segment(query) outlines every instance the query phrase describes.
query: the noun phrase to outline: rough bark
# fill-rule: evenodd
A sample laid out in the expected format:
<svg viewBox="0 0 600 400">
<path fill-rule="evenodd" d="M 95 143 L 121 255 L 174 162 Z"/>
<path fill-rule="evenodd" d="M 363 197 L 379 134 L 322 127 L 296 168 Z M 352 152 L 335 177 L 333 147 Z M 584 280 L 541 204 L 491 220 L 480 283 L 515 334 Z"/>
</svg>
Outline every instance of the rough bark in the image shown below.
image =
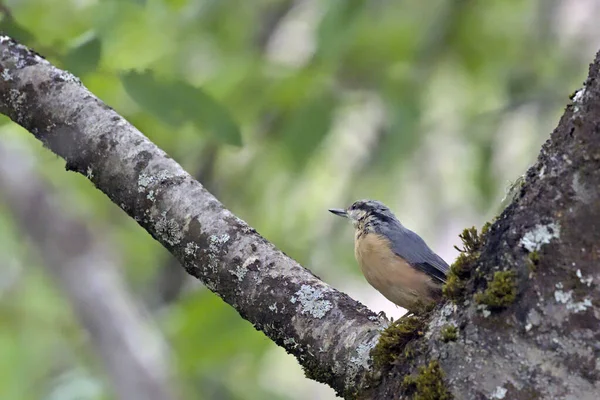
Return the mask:
<svg viewBox="0 0 600 400">
<path fill-rule="evenodd" d="M 579 91 L 539 156 L 538 162 L 527 173 L 521 191 L 484 237 L 484 244 L 471 264 L 471 277 L 464 280 L 467 295 L 455 305 L 449 302 L 438 307 L 406 352 L 394 364 L 381 367 L 378 383 L 369 375 L 370 353 L 383 325 L 370 310 L 324 283 L 276 249 L 242 221 L 229 212 L 197 182 L 125 120 L 86 90 L 77 79 L 7 38 L 0 40 L 0 111 L 30 131 L 50 149 L 67 160 L 67 169 L 82 173 L 178 258 L 182 265 L 263 332 L 298 358 L 310 377 L 330 385 L 339 393 L 350 397 L 359 391 L 364 398 L 401 398 L 416 387 L 420 399 L 433 398 L 448 390 L 457 398 L 471 399 L 498 398 L 516 399 L 553 398 L 593 399 L 598 398 L 600 365 L 597 361 L 600 350 L 599 311 L 600 204 L 597 197 L 600 180 L 600 110 L 599 57 L 592 65 L 584 89 Z M 472 295 L 493 287 L 494 272 L 506 271 L 516 290 L 516 301 L 494 308 L 484 305 L 494 303 Z M 438 361 L 445 378 L 430 383 L 404 381 L 405 376 L 433 360 Z M 445 342 L 440 332 L 447 325 L 457 326 L 457 339 Z M 429 377 L 440 376 L 434 367 Z"/>
</svg>

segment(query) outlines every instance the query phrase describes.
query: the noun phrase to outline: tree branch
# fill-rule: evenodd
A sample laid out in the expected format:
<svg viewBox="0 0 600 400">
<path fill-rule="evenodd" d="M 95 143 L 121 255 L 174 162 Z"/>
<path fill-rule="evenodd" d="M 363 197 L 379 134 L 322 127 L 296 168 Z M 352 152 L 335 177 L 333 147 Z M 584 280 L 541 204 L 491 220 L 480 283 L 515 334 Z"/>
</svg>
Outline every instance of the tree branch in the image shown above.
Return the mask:
<svg viewBox="0 0 600 400">
<path fill-rule="evenodd" d="M 279 251 L 244 222 L 231 213 L 173 160 L 124 119 L 93 95 L 71 74 L 56 68 L 38 55 L 7 37 L 0 39 L 0 111 L 28 130 L 47 147 L 66 160 L 66 168 L 86 176 L 117 205 L 133 218 L 180 261 L 186 270 L 237 310 L 240 315 L 297 358 L 309 377 L 328 384 L 340 394 L 354 392 L 366 382 L 371 349 L 376 343 L 382 324 L 373 312 L 346 295 L 335 290 Z"/>
</svg>

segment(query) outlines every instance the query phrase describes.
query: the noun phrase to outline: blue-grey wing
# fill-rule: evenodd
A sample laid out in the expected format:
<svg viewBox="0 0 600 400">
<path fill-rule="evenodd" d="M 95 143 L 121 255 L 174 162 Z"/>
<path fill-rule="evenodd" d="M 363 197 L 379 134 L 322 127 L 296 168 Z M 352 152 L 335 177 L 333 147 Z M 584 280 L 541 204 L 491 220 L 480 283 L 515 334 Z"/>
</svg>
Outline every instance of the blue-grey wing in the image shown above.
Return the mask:
<svg viewBox="0 0 600 400">
<path fill-rule="evenodd" d="M 401 257 L 414 267 L 424 272 L 433 278 L 443 283 L 446 282 L 446 278 L 449 268 L 448 264 L 440 257 L 436 253 L 432 251 L 420 236 L 399 224 L 391 229 L 386 229 L 382 233 L 388 237 L 392 244 L 392 249 L 396 255 Z"/>
</svg>

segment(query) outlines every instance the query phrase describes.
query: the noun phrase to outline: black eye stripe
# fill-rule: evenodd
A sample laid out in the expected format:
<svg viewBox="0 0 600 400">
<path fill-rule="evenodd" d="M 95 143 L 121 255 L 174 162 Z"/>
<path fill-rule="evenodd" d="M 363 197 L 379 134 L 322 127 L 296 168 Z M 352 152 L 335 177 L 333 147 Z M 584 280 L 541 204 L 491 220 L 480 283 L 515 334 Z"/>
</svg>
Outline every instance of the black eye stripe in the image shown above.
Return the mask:
<svg viewBox="0 0 600 400">
<path fill-rule="evenodd" d="M 389 209 L 384 205 L 378 201 L 364 200 L 360 200 L 353 203 L 347 210 L 353 212 L 360 211 L 364 213 L 362 217 L 369 216 L 376 218 L 382 221 L 388 221 L 394 219 L 393 215 Z"/>
<path fill-rule="evenodd" d="M 374 208 L 366 203 L 360 202 L 362 203 L 354 203 L 350 208 L 350 209 L 355 210 L 359 210 L 368 211 L 373 209 Z"/>
</svg>

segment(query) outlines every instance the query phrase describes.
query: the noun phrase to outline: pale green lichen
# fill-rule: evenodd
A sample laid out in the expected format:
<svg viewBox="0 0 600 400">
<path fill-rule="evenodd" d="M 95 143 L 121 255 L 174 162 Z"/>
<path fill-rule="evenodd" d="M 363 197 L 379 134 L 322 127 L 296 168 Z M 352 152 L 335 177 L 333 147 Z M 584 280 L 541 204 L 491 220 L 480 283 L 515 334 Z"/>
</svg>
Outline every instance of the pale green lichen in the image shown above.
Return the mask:
<svg viewBox="0 0 600 400">
<path fill-rule="evenodd" d="M 237 277 L 238 281 L 242 281 L 246 275 L 248 271 L 248 269 L 244 266 L 237 266 L 235 270 L 229 272 L 233 275 Z"/>
<path fill-rule="evenodd" d="M 486 305 L 478 305 L 477 308 L 478 310 L 482 311 L 482 314 L 485 319 L 491 315 L 491 312 Z"/>
<path fill-rule="evenodd" d="M 139 175 L 138 180 L 138 192 L 141 193 L 145 191 L 149 186 L 159 182 L 161 182 L 172 177 L 172 175 L 166 171 L 161 171 L 154 175 L 150 175 L 143 173 Z"/>
<path fill-rule="evenodd" d="M 591 275 L 585 278 L 583 276 L 580 269 L 577 269 L 576 273 L 577 279 L 578 277 L 581 283 L 586 285 L 586 286 L 590 287 L 593 282 L 593 276 Z"/>
<path fill-rule="evenodd" d="M 52 67 L 51 75 L 54 80 L 56 81 L 60 81 L 74 83 L 80 85 L 81 85 L 81 80 L 69 72 L 67 71 L 61 70 L 55 67 Z"/>
<path fill-rule="evenodd" d="M 526 232 L 520 241 L 520 245 L 522 246 L 530 252 L 539 251 L 543 245 L 551 242 L 551 240 L 556 239 L 560 237 L 560 225 L 557 223 L 551 223 L 545 225 L 539 224 L 535 226 L 533 230 Z"/>
<path fill-rule="evenodd" d="M 9 69 L 4 69 L 1 74 L 1 78 L 5 81 L 11 81 L 13 79 L 8 70 Z"/>
<path fill-rule="evenodd" d="M 199 248 L 199 247 L 196 243 L 192 242 L 188 242 L 185 247 L 184 252 L 187 256 L 195 256 L 197 251 Z"/>
<path fill-rule="evenodd" d="M 17 122 L 23 121 L 24 115 L 21 111 L 24 105 L 27 104 L 27 98 L 26 94 L 16 89 L 10 89 L 8 94 L 9 96 L 9 100 L 17 112 L 16 119 L 17 117 Z M 55 126 L 55 125 L 47 127 L 47 131 L 51 131 Z"/>
<path fill-rule="evenodd" d="M 376 345 L 378 341 L 378 337 L 376 336 L 370 340 L 359 344 L 356 349 L 356 356 L 350 357 L 350 363 L 351 363 L 357 366 L 360 366 L 366 369 L 370 368 L 369 364 L 370 356 L 369 356 L 371 351 Z"/>
<path fill-rule="evenodd" d="M 492 391 L 491 398 L 494 399 L 504 399 L 507 393 L 507 389 L 501 386 L 497 386 L 494 391 L 493 393 Z"/>
<path fill-rule="evenodd" d="M 244 269 L 245 268 L 250 268 L 248 267 L 259 262 L 259 259 L 256 257 L 252 256 L 252 257 L 247 258 L 243 264 Z"/>
<path fill-rule="evenodd" d="M 582 182 L 580 176 L 580 172 L 576 171 L 573 176 L 572 185 L 571 185 L 577 199 L 585 204 L 589 204 L 593 203 L 596 197 L 594 190 L 586 185 L 585 182 Z"/>
<path fill-rule="evenodd" d="M 207 267 L 211 269 L 214 273 L 216 271 L 217 267 L 218 254 L 220 253 L 222 246 L 228 242 L 230 237 L 227 233 L 222 235 L 213 235 L 209 236 L 208 241 L 208 248 L 207 252 L 208 260 Z"/>
<path fill-rule="evenodd" d="M 346 367 L 346 387 L 350 386 L 361 369 L 367 370 L 371 369 L 370 363 L 371 359 L 370 355 L 372 350 L 374 349 L 378 342 L 379 336 L 375 335 L 370 339 L 359 344 L 356 349 L 356 354 L 351 357 Z"/>
<path fill-rule="evenodd" d="M 559 283 L 555 286 L 559 289 L 554 292 L 555 301 L 558 303 L 565 304 L 567 309 L 576 313 L 584 311 L 593 306 L 590 298 L 585 298 L 580 302 L 575 302 L 573 299 L 573 291 L 562 291 L 563 285 Z"/>
<path fill-rule="evenodd" d="M 231 237 L 227 234 L 216 236 L 218 235 L 211 235 L 209 238 L 209 249 L 212 251 L 216 252 L 218 251 L 220 246 L 228 242 L 230 238 Z"/>
<path fill-rule="evenodd" d="M 249 267 L 254 264 L 255 264 L 260 261 L 259 260 L 258 258 L 253 256 L 246 259 L 242 266 L 237 266 L 235 270 L 236 271 L 230 271 L 233 275 L 237 276 L 238 280 L 241 282 L 249 271 Z"/>
<path fill-rule="evenodd" d="M 572 96 L 573 109 L 574 113 L 578 113 L 580 111 L 580 107 L 586 95 L 586 88 L 584 85 L 584 87 L 576 91 Z"/>
<path fill-rule="evenodd" d="M 300 310 L 302 314 L 309 314 L 314 317 L 319 319 L 324 317 L 333 307 L 330 301 L 323 298 L 324 291 L 322 289 L 313 287 L 309 285 L 302 285 L 301 287 L 289 301 L 295 304 L 298 300 L 302 306 Z"/>
<path fill-rule="evenodd" d="M 452 302 L 446 302 L 439 311 L 434 314 L 431 319 L 427 324 L 427 328 L 423 329 L 425 330 L 424 338 L 429 339 L 435 334 L 438 334 L 445 326 L 450 325 L 457 326 L 456 321 L 452 317 L 457 310 L 458 309 L 457 305 Z"/>
<path fill-rule="evenodd" d="M 168 244 L 173 245 L 180 243 L 183 238 L 183 234 L 182 230 L 177 222 L 172 219 L 167 218 L 166 212 L 162 212 L 160 219 L 155 223 L 155 229 L 160 238 Z"/>
</svg>

